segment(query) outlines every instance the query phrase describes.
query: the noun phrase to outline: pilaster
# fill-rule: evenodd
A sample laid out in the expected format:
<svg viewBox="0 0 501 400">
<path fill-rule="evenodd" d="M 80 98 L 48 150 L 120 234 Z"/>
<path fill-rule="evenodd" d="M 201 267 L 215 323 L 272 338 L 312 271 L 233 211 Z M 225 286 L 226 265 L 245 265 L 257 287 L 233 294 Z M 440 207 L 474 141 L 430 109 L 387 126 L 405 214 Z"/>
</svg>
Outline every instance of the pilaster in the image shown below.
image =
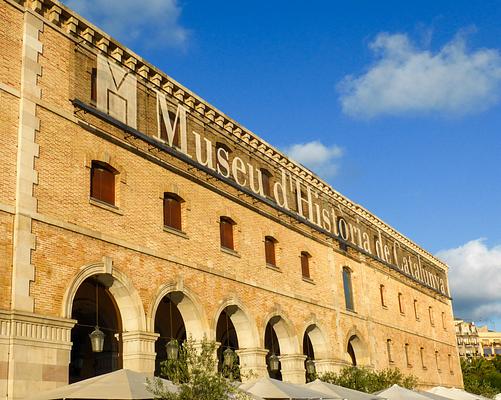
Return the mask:
<svg viewBox="0 0 501 400">
<path fill-rule="evenodd" d="M 293 383 L 300 384 L 304 384 L 306 380 L 305 369 L 304 363 L 306 359 L 306 356 L 302 354 L 294 354 L 290 355 L 279 356 L 281 364 L 281 372 L 283 381 Z"/>
<path fill-rule="evenodd" d="M 0 310 L 0 371 L 6 371 L 6 373 L 0 373 L 0 389 L 4 398 L 11 399 L 22 398 L 35 392 L 54 388 L 66 384 L 68 380 L 68 367 L 70 360 L 71 344 L 71 330 L 76 321 L 68 319 L 49 317 L 30 313 Z"/>
<path fill-rule="evenodd" d="M 135 332 L 126 332 L 122 334 L 123 346 L 123 368 L 139 372 L 149 373 L 153 374 L 155 369 L 155 359 L 156 355 L 155 350 L 155 343 L 160 334 L 155 333 L 140 331 Z"/>
<path fill-rule="evenodd" d="M 240 361 L 240 370 L 242 378 L 242 382 L 250 379 L 264 377 L 268 376 L 266 361 L 266 356 L 269 351 L 268 349 L 258 348 L 250 348 L 246 349 L 241 349 L 236 351 Z"/>
</svg>

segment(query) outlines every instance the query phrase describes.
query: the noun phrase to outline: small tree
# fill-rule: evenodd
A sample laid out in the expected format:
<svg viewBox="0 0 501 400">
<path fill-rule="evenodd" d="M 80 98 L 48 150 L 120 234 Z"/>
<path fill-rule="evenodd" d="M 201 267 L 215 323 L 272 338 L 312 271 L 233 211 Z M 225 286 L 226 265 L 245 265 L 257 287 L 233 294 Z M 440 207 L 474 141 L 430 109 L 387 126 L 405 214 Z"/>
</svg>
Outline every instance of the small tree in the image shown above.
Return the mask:
<svg viewBox="0 0 501 400">
<path fill-rule="evenodd" d="M 345 367 L 338 373 L 329 372 L 320 376 L 320 380 L 330 383 L 360 391 L 368 393 L 373 393 L 380 390 L 384 390 L 394 384 L 410 389 L 415 388 L 418 382 L 417 377 L 410 375 L 405 375 L 398 369 L 387 369 L 378 371 L 374 371 L 365 367 Z"/>
<path fill-rule="evenodd" d="M 162 385 L 160 380 L 156 379 L 150 383 L 149 387 L 155 398 L 170 400 L 227 400 L 230 394 L 237 399 L 251 399 L 243 393 L 238 391 L 236 385 L 217 370 L 216 343 L 208 341 L 205 337 L 202 342 L 197 343 L 191 339 L 186 340 L 181 347 L 179 352 L 179 356 L 177 360 L 169 360 L 162 363 L 161 376 L 167 379 L 178 385 L 179 391 L 176 393 L 171 393 Z"/>
<path fill-rule="evenodd" d="M 492 360 L 489 360 L 482 357 L 474 358 L 467 360 L 461 360 L 461 367 L 463 375 L 464 387 L 466 391 L 487 397 L 492 398 L 498 393 L 501 392 L 501 357 L 498 356 Z"/>
</svg>

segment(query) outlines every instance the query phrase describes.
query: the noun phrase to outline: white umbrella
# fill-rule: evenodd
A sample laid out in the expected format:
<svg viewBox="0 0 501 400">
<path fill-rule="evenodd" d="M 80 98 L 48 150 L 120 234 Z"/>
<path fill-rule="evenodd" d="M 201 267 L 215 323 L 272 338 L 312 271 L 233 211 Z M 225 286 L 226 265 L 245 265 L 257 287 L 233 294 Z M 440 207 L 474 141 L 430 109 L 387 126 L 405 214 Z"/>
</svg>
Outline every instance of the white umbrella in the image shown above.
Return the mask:
<svg viewBox="0 0 501 400">
<path fill-rule="evenodd" d="M 121 369 L 110 373 L 101 375 L 47 391 L 35 394 L 25 399 L 29 400 L 74 399 L 118 399 L 122 400 L 141 399 L 151 399 L 155 396 L 148 389 L 147 378 L 153 383 L 155 378 L 149 374 L 136 372 L 126 369 Z M 164 389 L 170 392 L 176 392 L 178 389 L 173 383 L 167 380 L 161 379 L 160 381 Z"/>
<path fill-rule="evenodd" d="M 314 381 L 306 384 L 307 387 L 330 396 L 334 398 L 352 400 L 379 400 L 384 398 L 373 394 L 370 394 L 329 383 L 317 379 Z"/>
<path fill-rule="evenodd" d="M 430 400 L 432 397 L 418 391 L 414 391 L 400 386 L 395 384 L 390 387 L 384 390 L 377 392 L 377 394 L 390 400 Z M 433 400 L 447 400 L 447 398 L 436 395 L 432 395 L 437 397 Z"/>
<path fill-rule="evenodd" d="M 447 388 L 440 386 L 438 386 L 428 390 L 428 392 L 436 394 L 454 400 L 489 400 L 483 396 L 470 393 L 465 391 L 461 389 L 453 388 Z"/>
<path fill-rule="evenodd" d="M 315 399 L 319 400 L 326 399 L 336 399 L 336 398 L 299 385 L 284 382 L 267 377 L 257 379 L 247 382 L 239 386 L 239 389 L 243 391 L 260 397 L 264 399 L 284 399 L 311 400 Z"/>
</svg>

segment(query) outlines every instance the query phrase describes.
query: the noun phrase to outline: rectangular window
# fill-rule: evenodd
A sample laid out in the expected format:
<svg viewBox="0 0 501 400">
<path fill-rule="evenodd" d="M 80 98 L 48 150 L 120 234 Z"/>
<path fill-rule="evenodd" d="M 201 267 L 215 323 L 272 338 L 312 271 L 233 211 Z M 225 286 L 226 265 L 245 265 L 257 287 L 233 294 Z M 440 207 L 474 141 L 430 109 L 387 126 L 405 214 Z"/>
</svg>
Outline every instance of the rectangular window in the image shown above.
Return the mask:
<svg viewBox="0 0 501 400">
<path fill-rule="evenodd" d="M 403 297 L 402 293 L 398 293 L 398 300 L 399 306 L 399 310 L 401 314 L 404 314 Z"/>
<path fill-rule="evenodd" d="M 182 230 L 181 219 L 181 200 L 178 196 L 169 193 L 165 193 L 163 202 L 164 222 L 164 226 L 170 227 L 180 231 Z"/>
<path fill-rule="evenodd" d="M 414 299 L 414 309 L 415 319 L 419 321 L 418 306 L 417 302 L 418 303 L 416 299 Z"/>
<path fill-rule="evenodd" d="M 426 369 L 425 362 L 424 352 L 424 348 L 422 347 L 420 348 L 420 352 L 421 364 L 423 369 Z"/>
<path fill-rule="evenodd" d="M 384 285 L 380 285 L 380 298 L 382 307 L 385 307 L 386 309 L 385 296 L 385 287 Z"/>
<path fill-rule="evenodd" d="M 275 241 L 273 237 L 268 236 L 266 237 L 265 238 L 265 254 L 266 264 L 274 266 L 276 266 L 275 247 Z"/>
<path fill-rule="evenodd" d="M 405 354 L 406 362 L 408 367 L 412 367 L 410 360 L 409 348 L 409 344 L 407 343 L 406 343 L 404 348 L 405 350 Z"/>
<path fill-rule="evenodd" d="M 91 190 L 90 196 L 94 199 L 107 203 L 111 205 L 115 205 L 115 170 L 107 164 L 99 162 L 93 161 L 91 169 Z"/>
<path fill-rule="evenodd" d="M 446 323 L 446 319 L 445 312 L 443 312 L 441 313 L 442 325 L 444 330 L 447 330 Z"/>
<path fill-rule="evenodd" d="M 220 217 L 220 242 L 222 247 L 229 249 L 234 250 L 233 232 L 233 228 L 234 222 L 230 218 L 226 217 Z"/>
<path fill-rule="evenodd" d="M 305 278 L 310 278 L 309 261 L 310 255 L 306 252 L 301 252 L 301 262 L 302 276 Z"/>
<path fill-rule="evenodd" d="M 343 269 L 343 283 L 345 299 L 345 305 L 347 310 L 354 311 L 354 306 L 352 289 L 351 272 L 349 268 L 345 267 Z"/>
<path fill-rule="evenodd" d="M 429 318 L 431 326 L 432 326 L 436 325 L 434 323 L 434 319 L 433 310 L 431 306 L 429 308 Z"/>
<path fill-rule="evenodd" d="M 392 343 L 391 339 L 387 339 L 387 348 L 388 360 L 390 364 L 394 362 L 392 352 Z"/>
<path fill-rule="evenodd" d="M 453 374 L 453 371 L 452 358 L 451 354 L 448 354 L 448 364 L 450 373 Z"/>
<path fill-rule="evenodd" d="M 440 372 L 441 371 L 439 361 L 439 352 L 437 351 L 435 351 L 435 357 L 437 370 Z"/>
</svg>

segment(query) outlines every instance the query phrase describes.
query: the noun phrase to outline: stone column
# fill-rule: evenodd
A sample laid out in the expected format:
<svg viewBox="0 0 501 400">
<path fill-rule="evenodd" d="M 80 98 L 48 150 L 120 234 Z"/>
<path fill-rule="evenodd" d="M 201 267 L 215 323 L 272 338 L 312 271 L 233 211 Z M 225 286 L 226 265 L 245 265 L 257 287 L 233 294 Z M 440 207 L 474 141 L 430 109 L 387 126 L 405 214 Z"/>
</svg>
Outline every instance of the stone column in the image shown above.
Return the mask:
<svg viewBox="0 0 501 400">
<path fill-rule="evenodd" d="M 258 348 L 250 348 L 246 349 L 241 349 L 236 351 L 239 358 L 240 364 L 240 370 L 242 378 L 242 381 L 247 381 L 246 380 L 268 376 L 266 361 L 266 356 L 269 351 L 268 349 Z"/>
<path fill-rule="evenodd" d="M 333 359 L 321 359 L 319 360 L 314 360 L 315 364 L 316 372 L 319 376 L 325 373 L 334 372 L 338 373 L 346 364 L 344 361 Z"/>
<path fill-rule="evenodd" d="M 139 372 L 149 373 L 153 375 L 155 368 L 155 360 L 156 356 L 155 349 L 155 343 L 160 334 L 157 333 L 137 331 L 135 332 L 126 332 L 122 333 L 123 349 L 123 368 Z"/>
<path fill-rule="evenodd" d="M 0 310 L 0 388 L 7 399 L 18 399 L 37 392 L 55 388 L 68 383 L 68 369 L 71 351 L 71 329 L 77 321 L 67 319 L 44 316 L 30 313 Z"/>
<path fill-rule="evenodd" d="M 281 364 L 281 372 L 283 381 L 293 383 L 300 384 L 304 384 L 306 380 L 305 373 L 305 368 L 304 363 L 306 359 L 306 356 L 302 354 L 294 354 L 290 355 L 284 355 L 279 357 Z"/>
</svg>

